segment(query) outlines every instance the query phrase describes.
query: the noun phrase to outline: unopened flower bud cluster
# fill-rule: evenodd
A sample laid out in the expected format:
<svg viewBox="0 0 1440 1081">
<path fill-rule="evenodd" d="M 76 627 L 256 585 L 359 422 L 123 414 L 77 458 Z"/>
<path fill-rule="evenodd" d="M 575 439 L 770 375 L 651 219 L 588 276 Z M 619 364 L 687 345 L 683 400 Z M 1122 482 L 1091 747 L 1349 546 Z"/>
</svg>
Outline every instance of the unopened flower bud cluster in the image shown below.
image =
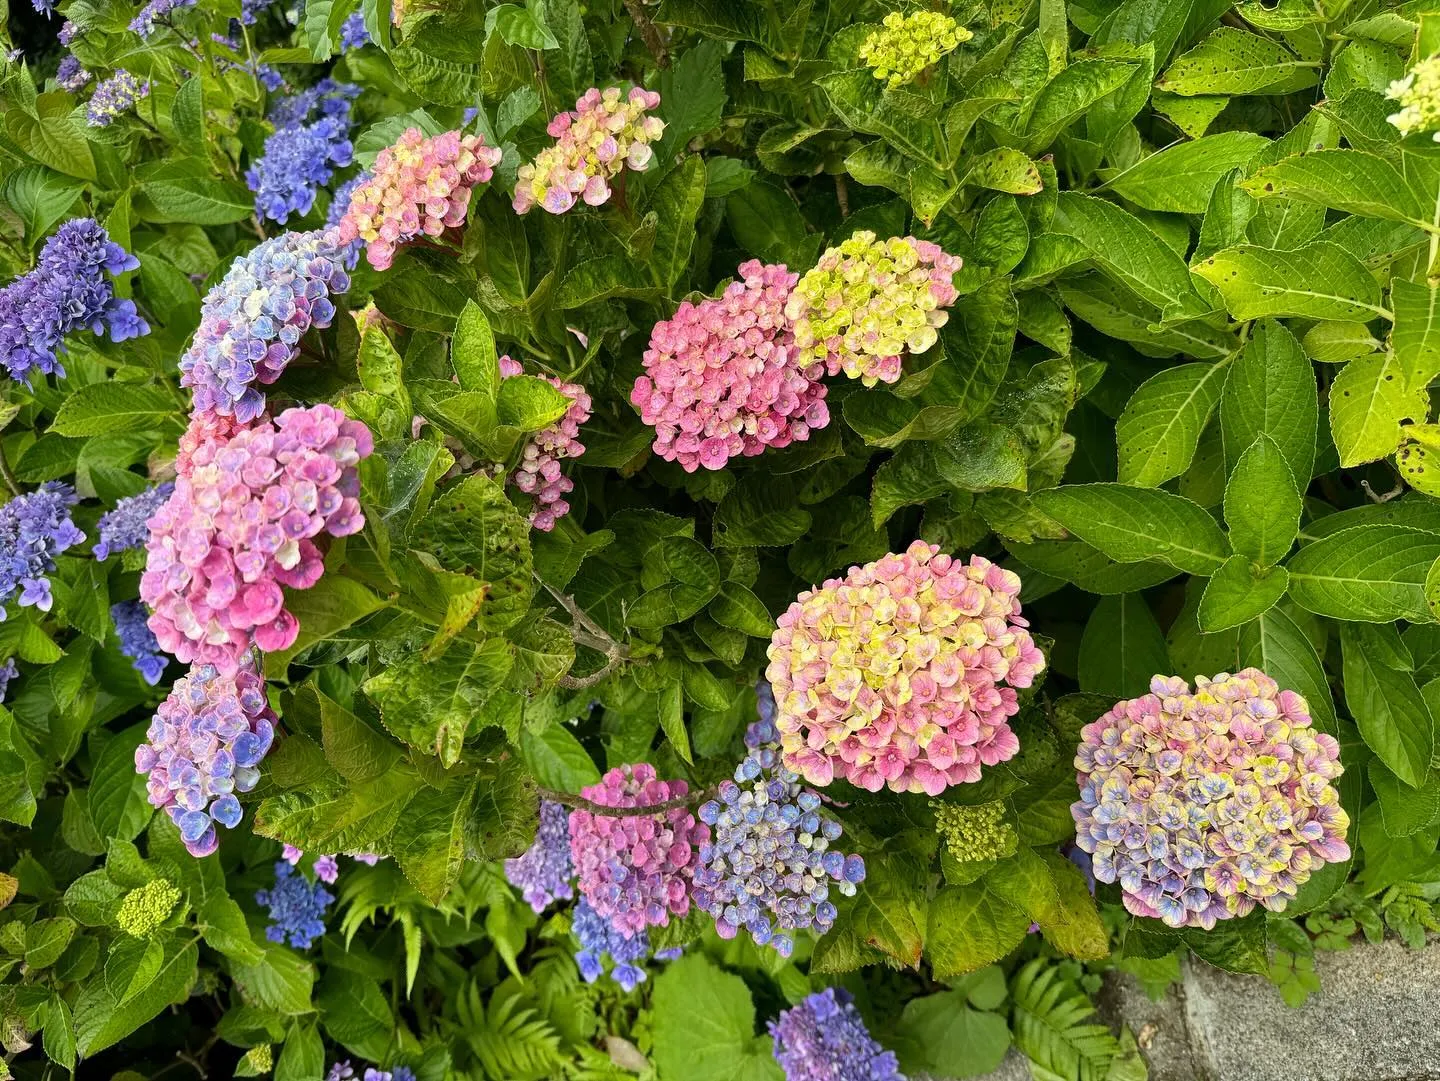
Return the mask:
<svg viewBox="0 0 1440 1081">
<path fill-rule="evenodd" d="M 907 15 L 896 12 L 889 12 L 883 20 L 882 27 L 871 32 L 862 44 L 858 55 L 860 60 L 872 69 L 875 78 L 894 88 L 914 81 L 927 68 L 974 35 L 950 16 L 939 12 L 917 11 Z"/>
</svg>

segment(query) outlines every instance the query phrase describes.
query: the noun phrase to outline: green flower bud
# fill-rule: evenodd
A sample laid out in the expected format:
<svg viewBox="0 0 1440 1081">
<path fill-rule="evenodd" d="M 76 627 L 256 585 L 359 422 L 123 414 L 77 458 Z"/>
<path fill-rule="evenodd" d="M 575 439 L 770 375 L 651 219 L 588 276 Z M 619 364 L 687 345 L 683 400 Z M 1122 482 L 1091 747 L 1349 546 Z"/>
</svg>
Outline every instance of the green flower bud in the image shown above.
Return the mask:
<svg viewBox="0 0 1440 1081">
<path fill-rule="evenodd" d="M 904 16 L 895 11 L 885 16 L 881 29 L 870 32 L 860 49 L 858 58 L 873 70 L 875 78 L 887 82 L 888 87 L 893 88 L 912 82 L 927 68 L 974 35 L 949 16 L 935 12 L 921 11 Z"/>
<path fill-rule="evenodd" d="M 123 899 L 117 914 L 117 921 L 121 929 L 131 936 L 138 938 L 146 937 L 157 929 L 169 916 L 182 895 L 180 890 L 163 879 L 156 879 L 130 891 Z"/>
<path fill-rule="evenodd" d="M 971 806 L 960 805 L 933 800 L 930 805 L 935 813 L 937 831 L 944 841 L 951 856 L 959 862 L 974 862 L 1005 858 L 1015 853 L 1019 837 L 1007 820 L 1004 802 L 997 801 Z"/>
</svg>

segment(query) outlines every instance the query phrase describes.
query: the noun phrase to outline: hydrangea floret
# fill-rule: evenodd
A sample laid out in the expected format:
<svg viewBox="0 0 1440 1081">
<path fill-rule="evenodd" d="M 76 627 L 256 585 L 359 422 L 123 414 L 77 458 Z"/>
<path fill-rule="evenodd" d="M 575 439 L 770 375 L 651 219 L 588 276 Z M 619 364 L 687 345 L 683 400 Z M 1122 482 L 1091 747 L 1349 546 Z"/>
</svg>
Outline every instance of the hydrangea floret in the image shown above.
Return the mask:
<svg viewBox="0 0 1440 1081">
<path fill-rule="evenodd" d="M 298 619 L 285 607 L 282 586 L 308 590 L 325 569 L 317 538 L 349 536 L 363 528 L 357 464 L 374 449 L 370 430 L 329 405 L 293 409 L 237 432 L 227 440 L 201 443 L 170 499 L 151 519 L 146 568 L 140 583 L 141 598 L 153 609 L 150 624 L 162 647 L 185 663 L 203 662 L 233 674 L 252 644 L 267 652 L 289 648 L 299 631 Z"/>
<path fill-rule="evenodd" d="M 149 612 L 139 600 L 128 600 L 111 606 L 110 613 L 119 638 L 121 652 L 132 661 L 132 668 L 139 672 L 148 684 L 153 686 L 159 683 L 169 659 L 160 649 L 158 641 L 148 625 Z"/>
<path fill-rule="evenodd" d="M 340 52 L 344 52 L 370 44 L 372 39 L 365 24 L 363 12 L 357 10 L 347 17 L 341 25 L 339 37 Z"/>
<path fill-rule="evenodd" d="M 951 280 L 963 261 L 944 252 L 937 244 L 907 236 L 879 240 L 873 232 L 862 230 L 823 253 L 817 264 L 800 279 L 786 304 L 785 313 L 792 322 L 796 344 L 803 353 L 799 363 L 825 362 L 829 375 L 843 373 L 869 387 L 881 382 L 894 383 L 901 377 L 903 353 L 920 354 L 932 347 L 948 317 L 947 309 L 959 296 Z"/>
<path fill-rule="evenodd" d="M 607 815 L 581 808 L 570 813 L 571 857 L 576 870 L 580 893 L 601 917 L 623 935 L 633 935 L 652 925 L 667 926 L 670 916 L 683 917 L 688 913 L 697 848 L 710 840 L 710 830 L 682 805 L 649 814 Z M 583 788 L 581 794 L 592 803 L 615 808 L 646 807 L 683 799 L 690 790 L 683 780 L 661 781 L 650 763 L 639 763 L 610 769 L 598 784 Z"/>
<path fill-rule="evenodd" d="M 810 995 L 770 1023 L 774 1057 L 780 1065 L 787 1081 L 905 1081 L 893 1052 L 887 1051 L 871 1036 L 849 993 L 842 988 L 827 988 Z"/>
<path fill-rule="evenodd" d="M 871 31 L 861 45 L 858 58 L 872 70 L 875 78 L 893 88 L 915 81 L 924 71 L 973 35 L 970 31 L 959 25 L 953 17 L 939 12 L 918 11 L 907 14 L 891 12 L 884 17 L 881 28 Z"/>
<path fill-rule="evenodd" d="M 1433 132 L 1434 141 L 1440 142 L 1440 53 L 1420 61 L 1403 78 L 1391 82 L 1386 93 L 1387 98 L 1397 101 L 1401 107 L 1399 111 L 1387 117 L 1388 122 L 1399 130 L 1403 136 L 1419 132 Z"/>
<path fill-rule="evenodd" d="M 1278 913 L 1319 867 L 1351 857 L 1345 837 L 1349 822 L 1332 782 L 1342 774 L 1338 743 L 1331 735 L 1314 732 L 1305 699 L 1254 668 L 1195 679 L 1194 691 L 1181 677 L 1154 676 L 1149 695 L 1122 702 L 1083 730 L 1075 759 L 1081 798 L 1072 805 L 1078 847 L 1091 855 L 1094 877 L 1101 882 L 1120 882 L 1125 907 L 1136 915 L 1159 918 L 1169 926 L 1213 928 L 1218 920 L 1247 915 L 1257 905 Z"/>
<path fill-rule="evenodd" d="M 91 549 L 95 559 L 105 561 L 111 554 L 143 547 L 148 536 L 147 521 L 169 498 L 175 488 L 173 482 L 163 482 L 135 495 L 120 498 L 113 509 L 100 516 L 97 525 L 99 539 Z"/>
<path fill-rule="evenodd" d="M 111 277 L 138 268 L 139 261 L 110 239 L 107 232 L 92 218 L 71 219 L 46 241 L 35 267 L 0 290 L 0 360 L 13 378 L 29 384 L 36 374 L 66 374 L 58 359 L 66 334 L 86 328 L 97 334 L 106 334 L 117 343 L 149 333 L 149 325 L 140 317 L 132 300 L 116 297 Z"/>
<path fill-rule="evenodd" d="M 154 34 L 159 26 L 164 24 L 175 11 L 196 6 L 197 0 L 148 0 L 129 25 L 129 29 L 139 35 L 142 39 L 147 40 Z"/>
<path fill-rule="evenodd" d="M 656 323 L 643 358 L 645 373 L 637 379 L 630 397 L 645 423 L 656 427 L 653 451 L 666 461 L 676 461 L 689 473 L 701 467 L 718 471 L 733 457 L 758 455 L 768 447 L 783 448 L 829 425 L 823 364 L 798 350 L 784 310 L 798 277 L 781 265 L 765 265 L 754 259 L 739 266 L 739 279 L 726 287 L 720 298 L 682 302 L 671 319 Z"/>
<path fill-rule="evenodd" d="M 1015 854 L 1018 844 L 1018 834 L 1007 818 L 1004 801 L 993 801 L 975 805 L 963 805 L 935 800 L 930 805 L 935 815 L 936 829 L 951 857 L 960 862 L 977 862 L 1006 858 Z"/>
<path fill-rule="evenodd" d="M 81 29 L 73 20 L 66 19 L 57 33 L 58 43 L 63 47 L 68 47 L 81 35 Z"/>
<path fill-rule="evenodd" d="M 254 420 L 264 410 L 265 394 L 256 386 L 274 383 L 298 353 L 300 339 L 311 327 L 328 328 L 336 311 L 331 297 L 350 288 L 343 254 L 332 231 L 289 232 L 264 241 L 234 262 L 225 276 L 206 296 L 195 338 L 180 360 L 181 384 L 193 390 L 195 412 L 232 415 L 242 422 Z"/>
<path fill-rule="evenodd" d="M 265 698 L 263 681 L 251 665 L 227 676 L 204 664 L 178 680 L 150 723 L 146 742 L 135 749 L 136 770 L 145 776 L 149 803 L 164 810 L 176 824 L 187 849 L 196 857 L 211 854 L 218 845 L 217 823 L 231 829 L 240 822 L 243 811 L 235 794 L 251 791 L 260 778 L 258 766 L 272 746 L 276 717 Z"/>
<path fill-rule="evenodd" d="M 852 568 L 846 576 L 802 593 L 780 617 L 769 648 L 767 676 L 774 690 L 785 765 L 816 785 L 827 785 L 838 774 L 859 787 L 936 795 L 948 786 L 978 780 L 982 769 L 1015 756 L 1019 743 L 1007 720 L 1019 710 L 1016 689 L 1028 687 L 1045 662 L 1019 612 L 1020 577 L 976 555 L 968 563 L 940 553 L 939 547 L 917 540 L 905 552 Z"/>
<path fill-rule="evenodd" d="M 182 891 L 163 878 L 157 878 L 129 891 L 122 900 L 116 915 L 116 922 L 122 931 L 135 938 L 147 937 L 160 927 L 170 915 L 182 896 Z"/>
<path fill-rule="evenodd" d="M 59 61 L 55 77 L 56 84 L 62 89 L 71 92 L 77 92 L 89 83 L 92 77 L 90 72 L 84 68 L 78 58 L 68 54 Z"/>
<path fill-rule="evenodd" d="M 648 934 L 642 930 L 628 936 L 615 929 L 610 922 L 600 916 L 586 900 L 581 899 L 573 909 L 571 929 L 582 946 L 575 956 L 582 978 L 588 983 L 594 983 L 606 972 L 608 963 L 610 976 L 628 993 L 648 978 L 646 971 L 641 965 L 651 956 L 652 947 Z M 664 961 L 672 960 L 681 955 L 680 947 L 655 952 L 656 959 Z"/>
<path fill-rule="evenodd" d="M 15 660 L 12 656 L 0 664 L 0 703 L 3 703 L 6 699 L 10 682 L 18 676 L 18 668 Z"/>
<path fill-rule="evenodd" d="M 15 497 L 0 507 L 0 622 L 6 618 L 3 605 L 19 592 L 18 603 L 23 607 L 34 607 L 44 612 L 50 611 L 52 604 L 51 586 L 48 575 L 55 569 L 55 557 L 85 540 L 85 536 L 71 521 L 71 508 L 79 501 L 74 489 L 61 482 L 50 480 L 32 492 Z"/>
<path fill-rule="evenodd" d="M 319 883 L 311 883 L 284 859 L 274 863 L 275 883 L 270 889 L 257 891 L 256 902 L 268 910 L 269 922 L 265 933 L 268 940 L 275 943 L 287 943 L 298 949 L 304 950 L 325 933 L 325 918 L 334 896 Z"/>
<path fill-rule="evenodd" d="M 87 106 L 86 117 L 88 124 L 95 127 L 107 127 L 121 115 L 128 111 L 149 94 L 150 86 L 149 81 L 142 81 L 124 69 L 117 69 L 111 76 L 98 84 Z"/>
<path fill-rule="evenodd" d="M 842 895 L 853 896 L 865 872 L 863 859 L 829 848 L 842 834 L 840 823 L 819 813 L 820 796 L 800 784 L 798 776 L 780 764 L 777 730 L 768 718 L 749 725 L 744 739 L 749 751 L 730 779 L 720 785 L 718 798 L 700 806 L 697 817 L 712 828 L 713 839 L 700 847 L 693 896 L 696 904 L 715 918 L 718 935 L 729 940 L 743 927 L 757 945 L 768 945 L 787 958 L 794 948 L 793 931 L 809 929 L 822 935 L 832 927 L 838 911 L 828 897 L 832 882 Z"/>
<path fill-rule="evenodd" d="M 365 241 L 367 261 L 379 271 L 389 267 L 399 246 L 423 236 L 440 236 L 446 229 L 464 224 L 474 186 L 489 181 L 502 156 L 499 149 L 487 147 L 482 136 L 452 131 L 426 138 L 418 128 L 409 128 L 394 145 L 381 151 L 373 164 L 371 178 L 354 189 L 337 230 L 342 244 Z"/>
<path fill-rule="evenodd" d="M 554 215 L 570 210 L 579 198 L 592 207 L 605 203 L 612 194 L 611 182 L 627 167 L 635 171 L 646 171 L 653 156 L 652 144 L 663 134 L 665 122 L 650 113 L 660 105 L 660 95 L 636 86 L 625 95 L 618 86 L 605 89 L 591 88 L 576 102 L 575 110 L 557 113 L 546 129 L 556 142 L 518 170 L 512 208 L 522 215 L 538 204 Z"/>
<path fill-rule="evenodd" d="M 589 420 L 593 407 L 592 399 L 583 386 L 562 381 L 552 376 L 544 376 L 546 380 L 572 402 L 564 415 L 546 428 L 534 434 L 524 445 L 519 463 L 507 479 L 520 491 L 532 496 L 533 504 L 529 517 L 532 527 L 549 533 L 558 520 L 568 514 L 571 506 L 563 497 L 574 489 L 573 481 L 562 472 L 561 462 L 580 457 L 586 448 L 578 439 L 580 426 Z M 522 375 L 522 366 L 507 355 L 498 358 L 501 377 Z"/>
<path fill-rule="evenodd" d="M 549 800 L 541 800 L 538 825 L 534 842 L 520 857 L 504 860 L 504 873 L 511 885 L 521 890 L 524 899 L 538 915 L 556 900 L 572 899 L 574 871 L 571 857 L 568 812 L 564 806 Z"/>
<path fill-rule="evenodd" d="M 324 1081 L 351 1081 L 358 1077 L 360 1081 L 415 1081 L 415 1074 L 408 1067 L 398 1066 L 389 1071 L 367 1066 L 361 1075 L 357 1075 L 354 1068 L 348 1059 L 333 1064 Z"/>
</svg>

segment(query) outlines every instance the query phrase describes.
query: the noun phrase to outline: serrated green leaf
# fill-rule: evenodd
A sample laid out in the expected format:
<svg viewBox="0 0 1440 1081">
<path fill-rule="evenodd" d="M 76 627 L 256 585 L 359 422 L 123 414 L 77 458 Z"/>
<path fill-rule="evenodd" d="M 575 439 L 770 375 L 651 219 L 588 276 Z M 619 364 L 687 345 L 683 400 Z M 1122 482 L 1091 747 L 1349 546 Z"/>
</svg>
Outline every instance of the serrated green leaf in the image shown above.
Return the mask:
<svg viewBox="0 0 1440 1081">
<path fill-rule="evenodd" d="M 1122 563 L 1160 560 L 1188 573 L 1210 574 L 1230 556 L 1230 547 L 1215 520 L 1195 503 L 1166 491 L 1111 483 L 1071 485 L 1035 493 L 1031 498 L 1042 511 L 1057 520 L 1071 533 Z"/>
<path fill-rule="evenodd" d="M 1154 487 L 1183 473 L 1191 464 L 1202 433 L 1221 396 L 1228 370 L 1224 364 L 1195 363 L 1171 367 L 1149 378 L 1134 392 L 1116 424 L 1119 480 L 1123 483 Z"/>
</svg>

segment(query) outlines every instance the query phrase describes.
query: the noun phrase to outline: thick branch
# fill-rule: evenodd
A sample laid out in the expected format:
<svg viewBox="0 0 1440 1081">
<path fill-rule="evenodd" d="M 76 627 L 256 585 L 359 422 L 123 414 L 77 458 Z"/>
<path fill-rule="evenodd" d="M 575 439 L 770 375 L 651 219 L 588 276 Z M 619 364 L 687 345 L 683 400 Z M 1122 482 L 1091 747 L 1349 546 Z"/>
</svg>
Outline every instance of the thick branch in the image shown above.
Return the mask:
<svg viewBox="0 0 1440 1081">
<path fill-rule="evenodd" d="M 667 68 L 670 62 L 667 49 L 660 33 L 645 11 L 643 5 L 643 0 L 625 0 L 625 6 L 647 49 L 654 58 L 658 67 Z"/>
<path fill-rule="evenodd" d="M 602 654 L 605 658 L 605 664 L 595 672 L 583 677 L 563 676 L 558 680 L 558 685 L 568 690 L 580 690 L 596 685 L 629 660 L 629 650 L 599 625 L 568 595 L 556 589 L 547 583 L 543 583 L 546 589 L 561 605 L 572 618 L 572 636 L 575 642 Z"/>
</svg>

